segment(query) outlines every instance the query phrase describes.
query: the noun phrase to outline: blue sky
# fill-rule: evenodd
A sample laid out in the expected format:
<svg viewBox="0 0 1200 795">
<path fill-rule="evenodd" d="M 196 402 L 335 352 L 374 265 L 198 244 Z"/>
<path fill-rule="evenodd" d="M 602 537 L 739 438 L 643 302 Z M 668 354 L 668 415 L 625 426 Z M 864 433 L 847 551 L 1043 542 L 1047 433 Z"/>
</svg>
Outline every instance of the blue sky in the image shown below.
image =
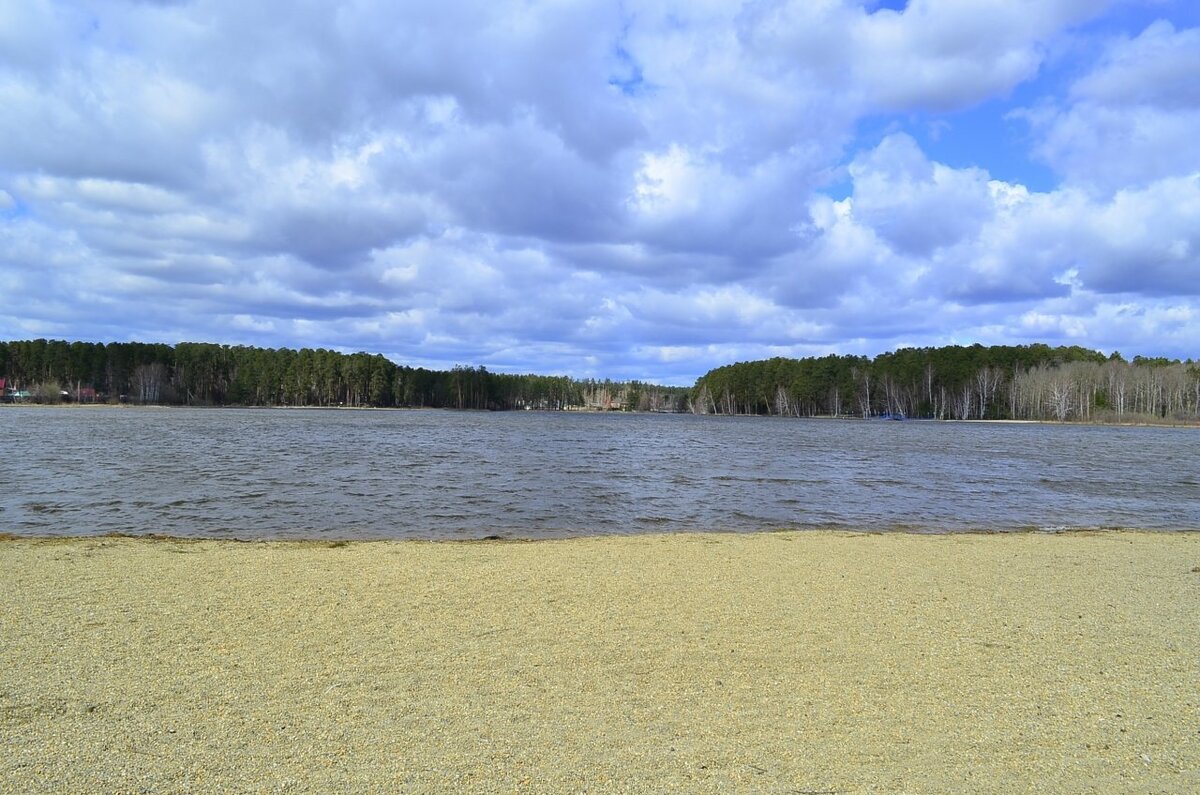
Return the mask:
<svg viewBox="0 0 1200 795">
<path fill-rule="evenodd" d="M 879 352 L 907 345 L 1052 343 L 1184 358 L 1200 356 L 1200 6 L 1190 0 L 829 0 L 387 3 L 0 0 L 0 338 L 191 341 L 381 352 L 401 363 L 689 383 L 714 365 L 765 357 Z"/>
</svg>

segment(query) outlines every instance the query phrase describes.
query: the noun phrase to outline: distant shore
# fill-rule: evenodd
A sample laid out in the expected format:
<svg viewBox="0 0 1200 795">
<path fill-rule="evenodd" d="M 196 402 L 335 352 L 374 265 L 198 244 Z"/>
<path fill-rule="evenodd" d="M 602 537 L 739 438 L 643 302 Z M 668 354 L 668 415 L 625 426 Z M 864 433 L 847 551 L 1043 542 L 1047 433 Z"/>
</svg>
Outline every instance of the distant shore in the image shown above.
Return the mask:
<svg viewBox="0 0 1200 795">
<path fill-rule="evenodd" d="M 814 532 L 610 537 L 541 542 L 252 543 L 104 538 L 0 541 L 0 778 L 14 791 L 421 791 L 826 792 L 1195 791 L 1200 788 L 1200 631 L 1200 535 L 1116 531 L 1067 534 L 921 535 Z"/>
<path fill-rule="evenodd" d="M 16 403 L 0 403 L 0 408 L 79 409 L 196 409 L 352 411 L 380 412 L 457 411 L 481 412 L 486 409 L 460 409 L 437 407 L 405 406 L 401 407 L 276 405 L 268 406 L 238 405 L 196 405 L 68 402 L 52 404 L 26 402 Z M 917 417 L 904 420 L 910 422 L 931 422 L 979 424 L 1058 425 L 1083 426 L 1200 428 L 1200 421 L 1141 418 L 1137 420 L 1113 422 L 1098 420 L 1069 420 L 1065 421 L 1018 419 L 942 419 Z M 560 413 L 649 415 L 662 414 L 689 415 L 693 412 L 670 412 L 611 410 L 591 408 L 569 408 L 565 409 L 505 409 L 496 413 Z M 805 420 L 852 421 L 892 421 L 887 418 L 876 417 L 864 418 L 852 415 L 815 415 L 799 417 L 775 417 L 784 420 L 798 419 Z M 708 414 L 702 415 L 717 418 L 768 417 L 772 415 L 742 415 Z"/>
</svg>

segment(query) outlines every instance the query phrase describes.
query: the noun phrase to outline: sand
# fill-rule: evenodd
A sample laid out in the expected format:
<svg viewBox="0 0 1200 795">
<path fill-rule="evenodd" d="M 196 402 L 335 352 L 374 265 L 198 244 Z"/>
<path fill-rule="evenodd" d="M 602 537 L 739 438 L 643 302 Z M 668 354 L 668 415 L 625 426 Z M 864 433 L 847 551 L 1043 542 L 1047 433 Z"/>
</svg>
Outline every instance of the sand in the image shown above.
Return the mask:
<svg viewBox="0 0 1200 795">
<path fill-rule="evenodd" d="M 1200 534 L 1115 533 L 932 536 L 829 533 L 713 534 L 595 538 L 545 542 L 295 544 L 123 539 L 0 541 L 0 790 L 7 792 L 900 792 L 1200 792 Z"/>
</svg>

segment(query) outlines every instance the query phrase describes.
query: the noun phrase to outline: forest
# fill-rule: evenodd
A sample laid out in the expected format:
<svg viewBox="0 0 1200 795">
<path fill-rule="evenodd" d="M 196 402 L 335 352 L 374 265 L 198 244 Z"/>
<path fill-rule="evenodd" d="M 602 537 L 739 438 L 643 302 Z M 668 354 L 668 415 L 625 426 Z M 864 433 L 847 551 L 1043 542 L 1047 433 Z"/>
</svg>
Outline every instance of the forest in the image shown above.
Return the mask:
<svg viewBox="0 0 1200 795">
<path fill-rule="evenodd" d="M 445 372 L 399 365 L 379 354 L 347 354 L 325 349 L 276 349 L 210 344 L 90 343 L 40 339 L 0 343 L 0 397 L 46 403 L 87 402 L 212 406 L 418 407 L 500 410 L 620 410 L 709 414 L 957 419 L 1011 419 L 1104 422 L 1200 422 L 1200 364 L 1139 356 L 1129 360 L 1076 346 L 955 346 L 901 349 L 874 357 L 835 355 L 800 359 L 780 358 L 726 365 L 707 372 L 691 388 L 658 386 L 637 381 L 582 380 L 561 376 L 503 374 L 461 365 Z"/>
<path fill-rule="evenodd" d="M 996 419 L 1110 422 L 1168 421 L 1193 422 L 1200 420 L 1200 364 L 1137 356 L 1131 361 L 1075 346 L 1053 348 L 1043 344 L 986 347 L 977 345 L 934 348 L 906 348 L 874 357 L 840 356 L 800 359 L 779 358 L 728 365 L 710 371 L 698 380 L 691 398 L 693 410 L 702 413 L 957 419 Z"/>
<path fill-rule="evenodd" d="M 498 374 L 481 367 L 458 367 L 445 371 L 400 366 L 381 355 L 364 353 L 345 354 L 325 349 L 274 349 L 201 343 L 159 344 L 137 343 L 93 343 L 38 339 L 30 341 L 0 342 L 0 375 L 10 401 L 16 393 L 24 400 L 41 403 L 88 402 L 210 406 L 415 407 L 500 410 L 527 409 L 552 410 L 580 409 L 647 411 L 686 411 L 689 390 L 630 382 L 579 380 L 558 376 Z"/>
</svg>

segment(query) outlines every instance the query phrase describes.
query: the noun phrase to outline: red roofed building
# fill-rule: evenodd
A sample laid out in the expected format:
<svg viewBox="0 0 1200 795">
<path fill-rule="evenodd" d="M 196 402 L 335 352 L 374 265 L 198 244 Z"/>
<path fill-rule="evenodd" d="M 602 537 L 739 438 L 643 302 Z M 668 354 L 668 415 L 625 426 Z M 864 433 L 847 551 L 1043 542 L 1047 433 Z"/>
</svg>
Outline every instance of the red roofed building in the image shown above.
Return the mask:
<svg viewBox="0 0 1200 795">
<path fill-rule="evenodd" d="M 0 399 L 3 399 L 6 395 L 6 379 L 0 377 Z"/>
</svg>

